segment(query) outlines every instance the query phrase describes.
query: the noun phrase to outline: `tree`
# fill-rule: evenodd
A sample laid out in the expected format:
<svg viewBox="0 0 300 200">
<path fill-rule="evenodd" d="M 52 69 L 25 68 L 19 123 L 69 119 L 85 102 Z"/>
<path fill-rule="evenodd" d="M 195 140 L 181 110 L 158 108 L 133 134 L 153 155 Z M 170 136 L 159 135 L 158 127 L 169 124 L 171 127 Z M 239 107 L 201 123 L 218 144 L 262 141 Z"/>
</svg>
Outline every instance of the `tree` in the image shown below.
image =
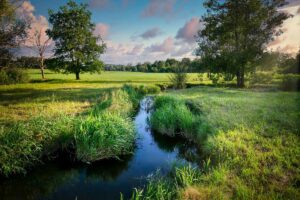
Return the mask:
<svg viewBox="0 0 300 200">
<path fill-rule="evenodd" d="M 27 30 L 29 27 L 29 22 L 26 20 L 18 16 L 16 12 L 22 2 L 17 0 L 12 1 L 8 0 L 0 0 L 0 67 L 8 66 L 13 57 L 13 52 L 18 48 L 21 43 L 23 43 L 27 36 Z"/>
<path fill-rule="evenodd" d="M 67 73 L 76 73 L 76 80 L 80 80 L 80 72 L 100 72 L 103 67 L 103 63 L 99 59 L 100 55 L 104 52 L 106 46 L 103 42 L 100 36 L 94 36 L 93 33 L 96 25 L 91 22 L 91 12 L 87 10 L 87 4 L 78 4 L 74 1 L 70 1 L 64 6 L 60 7 L 59 11 L 55 12 L 49 9 L 49 21 L 52 25 L 52 29 L 48 29 L 47 32 L 48 36 L 55 42 L 55 50 L 53 62 L 51 62 L 58 70 Z"/>
<path fill-rule="evenodd" d="M 198 44 L 197 55 L 201 56 L 202 61 L 208 63 L 219 72 L 223 72 L 233 74 L 236 76 L 238 87 L 244 87 L 244 81 L 245 73 L 253 71 L 255 67 L 254 63 L 260 56 L 266 48 L 266 45 L 278 35 L 281 33 L 280 27 L 284 20 L 290 16 L 283 12 L 278 11 L 278 8 L 286 4 L 285 0 L 226 0 L 222 1 L 212 0 L 206 0 L 203 5 L 207 10 L 207 14 L 203 15 L 201 20 L 205 24 L 205 28 L 198 33 Z"/>
<path fill-rule="evenodd" d="M 30 40 L 30 42 L 29 47 L 35 51 L 38 54 L 39 58 L 39 66 L 41 73 L 42 79 L 45 79 L 44 72 L 44 66 L 45 54 L 46 50 L 50 47 L 50 38 L 46 36 L 44 30 L 40 29 L 41 30 L 35 30 L 35 32 Z"/>
</svg>

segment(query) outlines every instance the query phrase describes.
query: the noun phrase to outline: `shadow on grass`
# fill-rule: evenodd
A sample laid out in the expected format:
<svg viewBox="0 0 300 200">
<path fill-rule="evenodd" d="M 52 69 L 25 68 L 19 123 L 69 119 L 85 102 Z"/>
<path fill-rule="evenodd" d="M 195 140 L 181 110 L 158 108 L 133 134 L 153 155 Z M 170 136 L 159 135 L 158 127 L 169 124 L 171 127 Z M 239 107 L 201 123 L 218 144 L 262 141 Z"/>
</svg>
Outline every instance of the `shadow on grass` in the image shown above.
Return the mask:
<svg viewBox="0 0 300 200">
<path fill-rule="evenodd" d="M 75 101 L 79 102 L 94 101 L 98 99 L 102 94 L 116 88 L 72 88 L 46 89 L 36 89 L 30 88 L 26 89 L 22 88 L 10 89 L 12 90 L 1 91 L 0 96 L 0 105 L 4 105 L 6 106 L 12 104 L 17 104 L 30 102 L 34 102 L 43 103 L 56 101 L 55 102 Z"/>
<path fill-rule="evenodd" d="M 77 80 L 69 79 L 71 80 L 63 79 L 43 79 L 45 80 L 39 79 L 33 79 L 29 81 L 31 82 L 29 83 L 47 83 L 51 84 L 64 83 L 81 83 L 88 84 L 97 83 L 101 84 L 106 83 L 106 84 L 111 83 L 131 83 L 162 83 L 162 81 L 148 80 L 113 80 Z"/>
</svg>

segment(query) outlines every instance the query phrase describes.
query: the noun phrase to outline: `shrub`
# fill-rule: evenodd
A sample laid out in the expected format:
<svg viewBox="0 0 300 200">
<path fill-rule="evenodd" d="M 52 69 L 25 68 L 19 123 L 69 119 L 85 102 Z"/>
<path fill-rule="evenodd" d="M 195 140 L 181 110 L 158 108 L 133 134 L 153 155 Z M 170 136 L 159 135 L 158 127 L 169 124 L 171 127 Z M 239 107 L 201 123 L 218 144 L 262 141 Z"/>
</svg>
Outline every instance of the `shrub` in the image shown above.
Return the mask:
<svg viewBox="0 0 300 200">
<path fill-rule="evenodd" d="M 272 82 L 273 78 L 273 74 L 269 73 L 265 73 L 259 72 L 261 73 L 256 72 L 258 73 L 254 73 L 250 76 L 250 80 L 249 83 L 251 86 L 255 85 L 266 84 L 270 84 Z"/>
<path fill-rule="evenodd" d="M 188 73 L 187 75 L 186 70 L 184 66 L 179 66 L 181 65 L 174 67 L 174 71 L 175 71 L 169 78 L 173 85 L 175 89 L 182 89 L 186 87 L 186 84 L 188 80 Z"/>
<path fill-rule="evenodd" d="M 133 124 L 130 119 L 124 119 L 119 115 L 115 114 L 105 113 L 97 117 L 90 117 L 81 120 L 78 125 L 75 132 L 76 154 L 77 159 L 86 162 L 94 161 L 102 159 L 115 157 L 126 154 L 130 154 L 133 149 L 135 136 L 135 132 Z"/>
<path fill-rule="evenodd" d="M 300 91 L 300 75 L 299 75 L 287 74 L 289 75 L 284 75 L 282 79 L 282 81 L 280 85 L 280 88 L 285 91 Z"/>
<path fill-rule="evenodd" d="M 5 68 L 0 70 L 0 84 L 9 84 L 24 83 L 29 81 L 29 77 L 28 74 L 21 70 L 16 68 Z"/>
</svg>

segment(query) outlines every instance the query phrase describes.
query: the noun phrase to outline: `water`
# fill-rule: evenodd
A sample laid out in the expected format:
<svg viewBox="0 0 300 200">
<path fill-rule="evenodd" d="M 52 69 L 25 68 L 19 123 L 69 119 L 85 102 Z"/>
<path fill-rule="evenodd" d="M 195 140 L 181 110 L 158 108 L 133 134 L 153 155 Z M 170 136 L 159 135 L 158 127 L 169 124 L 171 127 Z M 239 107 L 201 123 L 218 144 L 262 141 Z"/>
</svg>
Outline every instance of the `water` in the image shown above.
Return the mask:
<svg viewBox="0 0 300 200">
<path fill-rule="evenodd" d="M 139 112 L 135 119 L 135 125 L 138 133 L 137 146 L 133 155 L 121 158 L 121 160 L 107 160 L 94 163 L 90 165 L 69 163 L 59 159 L 54 162 L 45 164 L 30 172 L 25 176 L 18 176 L 0 180 L 0 199 L 7 200 L 31 199 L 64 200 L 87 199 L 91 200 L 96 199 L 119 199 L 122 192 L 125 198 L 131 195 L 133 188 L 138 187 L 143 187 L 146 183 L 148 177 L 159 169 L 162 174 L 169 172 L 175 162 L 191 162 L 195 153 L 195 148 L 182 138 L 172 138 L 153 133 L 150 129 L 147 122 L 151 113 L 152 100 L 150 96 L 142 100 Z"/>
</svg>

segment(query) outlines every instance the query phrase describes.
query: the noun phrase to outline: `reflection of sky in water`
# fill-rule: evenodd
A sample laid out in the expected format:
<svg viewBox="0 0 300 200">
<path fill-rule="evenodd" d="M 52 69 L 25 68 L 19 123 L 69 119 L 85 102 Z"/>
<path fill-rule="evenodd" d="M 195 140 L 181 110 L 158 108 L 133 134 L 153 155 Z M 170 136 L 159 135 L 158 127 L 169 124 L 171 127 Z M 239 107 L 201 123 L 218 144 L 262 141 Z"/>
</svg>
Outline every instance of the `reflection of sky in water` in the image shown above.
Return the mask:
<svg viewBox="0 0 300 200">
<path fill-rule="evenodd" d="M 77 197 L 78 200 L 85 199 L 119 199 L 121 191 L 125 197 L 130 196 L 133 188 L 145 185 L 147 176 L 156 172 L 159 168 L 161 173 L 167 173 L 175 162 L 186 162 L 184 158 L 185 152 L 194 151 L 194 149 L 190 144 L 184 143 L 183 138 L 170 138 L 158 134 L 152 133 L 147 123 L 147 119 L 150 115 L 150 107 L 152 103 L 152 98 L 145 98 L 141 104 L 141 108 L 135 119 L 135 123 L 138 134 L 137 146 L 134 155 L 121 158 L 121 160 L 110 160 L 102 161 L 89 165 L 80 164 L 71 166 L 68 164 L 50 163 L 42 166 L 30 173 L 25 177 L 16 177 L 0 181 L 0 196 L 2 200 L 11 199 L 45 199 L 56 199 L 73 200 Z"/>
</svg>

